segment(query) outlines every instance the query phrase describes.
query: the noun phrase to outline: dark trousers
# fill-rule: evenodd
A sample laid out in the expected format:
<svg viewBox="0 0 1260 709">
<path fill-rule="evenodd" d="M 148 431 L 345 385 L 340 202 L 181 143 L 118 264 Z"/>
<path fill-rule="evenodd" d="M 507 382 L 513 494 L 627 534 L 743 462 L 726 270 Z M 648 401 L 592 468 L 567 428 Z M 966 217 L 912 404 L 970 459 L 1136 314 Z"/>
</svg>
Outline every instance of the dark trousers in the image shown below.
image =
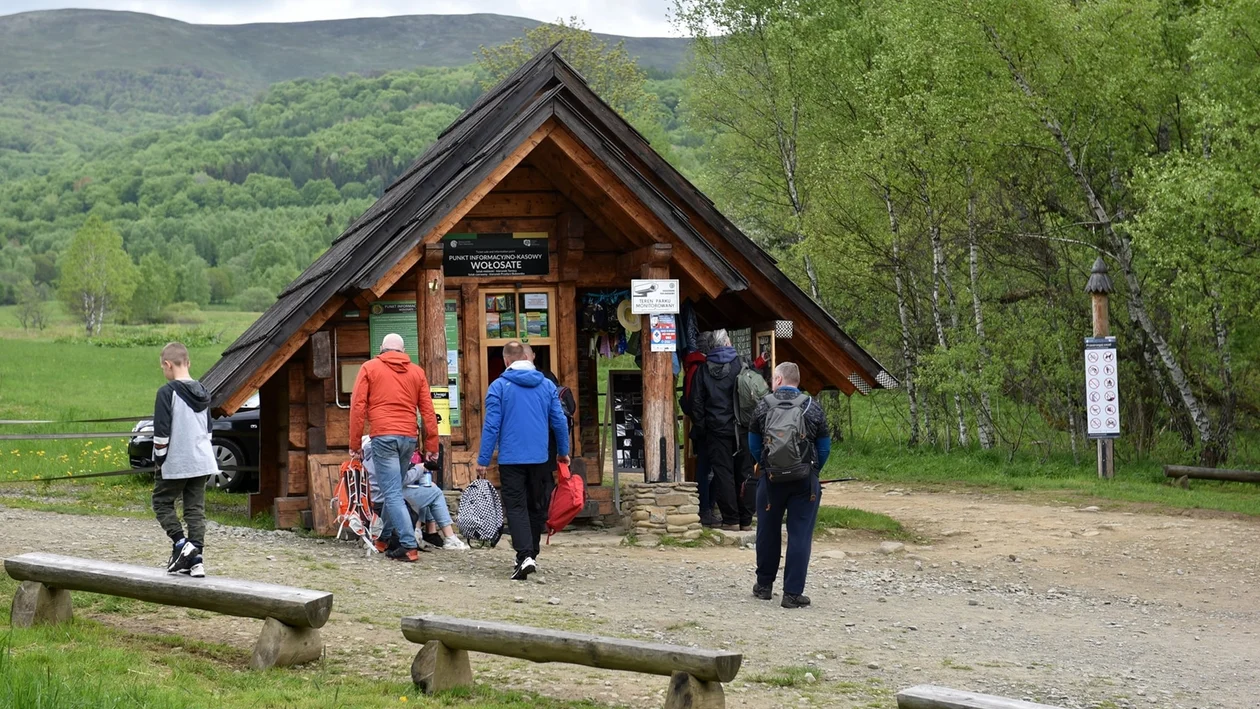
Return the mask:
<svg viewBox="0 0 1260 709">
<path fill-rule="evenodd" d="M 710 497 L 717 503 L 724 525 L 751 525 L 753 517 L 753 507 L 742 501 L 739 491 L 745 477 L 749 472 L 743 464 L 741 459 L 747 457 L 736 444 L 736 434 L 731 432 L 723 434 L 710 434 L 705 437 L 705 450 L 713 477 L 710 486 Z"/>
<path fill-rule="evenodd" d="M 818 513 L 821 489 L 818 476 L 791 483 L 770 483 L 765 475 L 759 479 L 757 494 L 756 579 L 759 586 L 772 587 L 777 574 L 781 558 L 782 530 L 785 514 L 788 535 L 783 590 L 785 594 L 800 595 L 804 590 L 812 544 L 812 536 Z"/>
<path fill-rule="evenodd" d="M 205 520 L 205 489 L 209 476 L 170 480 L 162 479 L 159 473 L 155 480 L 152 498 L 152 506 L 163 529 L 174 543 L 182 539 L 192 541 L 199 549 L 204 547 L 206 525 Z M 176 510 L 176 502 L 182 500 L 184 521 L 188 528 L 186 534 Z"/>
<path fill-rule="evenodd" d="M 553 482 L 551 466 L 546 462 L 536 464 L 510 465 L 499 464 L 501 495 L 508 528 L 516 554 L 518 563 L 528 557 L 537 558 L 540 552 L 540 540 L 545 528 L 550 502 L 550 495 Z"/>
<path fill-rule="evenodd" d="M 702 444 L 697 444 L 696 449 L 696 480 L 698 491 L 701 518 L 707 518 L 712 514 L 713 500 L 710 490 L 710 475 L 711 471 L 707 454 Z"/>
</svg>

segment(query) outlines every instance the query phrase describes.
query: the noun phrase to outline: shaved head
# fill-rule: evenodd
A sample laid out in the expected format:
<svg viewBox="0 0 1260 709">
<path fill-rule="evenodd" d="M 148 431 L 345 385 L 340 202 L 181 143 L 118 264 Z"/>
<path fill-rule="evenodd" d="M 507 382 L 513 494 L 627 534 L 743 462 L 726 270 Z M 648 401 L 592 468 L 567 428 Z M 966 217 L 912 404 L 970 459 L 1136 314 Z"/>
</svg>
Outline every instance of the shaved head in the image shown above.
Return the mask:
<svg viewBox="0 0 1260 709">
<path fill-rule="evenodd" d="M 381 342 L 380 352 L 393 351 L 397 351 L 401 352 L 405 351 L 404 339 L 398 334 L 392 333 L 386 335 Z"/>
<path fill-rule="evenodd" d="M 790 362 L 783 362 L 776 366 L 774 370 L 774 378 L 775 388 L 782 386 L 787 386 L 795 388 L 799 388 L 800 382 L 800 372 L 797 364 Z"/>
<path fill-rule="evenodd" d="M 503 346 L 502 355 L 506 365 L 510 365 L 519 360 L 526 358 L 525 349 L 526 346 L 522 343 L 514 340 L 507 343 Z"/>
</svg>

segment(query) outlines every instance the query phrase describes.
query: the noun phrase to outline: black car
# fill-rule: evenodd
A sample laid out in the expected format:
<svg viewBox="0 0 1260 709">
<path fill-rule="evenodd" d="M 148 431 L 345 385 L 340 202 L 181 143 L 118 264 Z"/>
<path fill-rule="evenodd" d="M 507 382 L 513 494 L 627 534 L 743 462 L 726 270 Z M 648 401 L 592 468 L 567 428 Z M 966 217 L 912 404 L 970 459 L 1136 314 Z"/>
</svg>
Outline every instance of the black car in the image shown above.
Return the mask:
<svg viewBox="0 0 1260 709">
<path fill-rule="evenodd" d="M 212 447 L 220 468 L 229 468 L 210 478 L 206 486 L 233 492 L 244 492 L 256 488 L 257 472 L 229 469 L 239 467 L 256 468 L 260 457 L 259 430 L 259 398 L 255 392 L 235 414 L 215 419 L 213 424 Z M 135 436 L 130 439 L 128 452 L 132 468 L 144 468 L 153 466 L 152 420 L 139 421 L 133 429 Z"/>
</svg>

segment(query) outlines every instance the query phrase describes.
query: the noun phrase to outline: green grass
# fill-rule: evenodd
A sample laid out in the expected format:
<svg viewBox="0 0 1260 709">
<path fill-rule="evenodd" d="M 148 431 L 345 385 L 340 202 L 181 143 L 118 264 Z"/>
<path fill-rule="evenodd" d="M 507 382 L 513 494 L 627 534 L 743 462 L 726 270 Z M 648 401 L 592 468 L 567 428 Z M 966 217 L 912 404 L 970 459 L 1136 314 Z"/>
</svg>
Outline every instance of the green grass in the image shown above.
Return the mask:
<svg viewBox="0 0 1260 709">
<path fill-rule="evenodd" d="M 1025 494 L 1038 498 L 1050 498 L 1074 504 L 1154 505 L 1158 507 L 1214 510 L 1250 515 L 1260 515 L 1260 486 L 1228 482 L 1192 481 L 1190 491 L 1175 487 L 1163 476 L 1161 463 L 1149 460 L 1118 464 L 1113 480 L 1099 480 L 1092 465 L 1076 465 L 1067 455 L 1052 455 L 1047 458 L 1031 455 L 1016 455 L 1012 461 L 1004 452 L 972 450 L 949 452 L 907 450 L 903 447 L 869 444 L 844 444 L 834 450 L 823 477 L 852 476 L 861 480 L 942 489 L 983 489 Z M 836 483 L 824 491 L 824 501 L 842 499 L 844 486 L 857 483 Z"/>
<path fill-rule="evenodd" d="M 326 660 L 302 667 L 258 672 L 248 670 L 248 650 L 174 635 L 149 635 L 132 633 L 82 618 L 88 612 L 111 612 L 101 606 L 103 597 L 73 593 L 77 619 L 64 626 L 10 629 L 7 603 L 0 613 L 0 709 L 198 709 L 202 707 L 280 709 L 299 707 L 314 709 L 396 707 L 487 709 L 595 709 L 601 705 L 585 702 L 564 702 L 531 695 L 493 691 L 485 686 L 425 698 L 408 680 L 408 666 L 377 668 L 389 674 L 385 680 L 362 676 L 336 660 Z M 10 598 L 18 583 L 0 575 L 0 595 Z M 132 614 L 149 605 L 122 599 L 127 606 L 117 611 Z"/>
<path fill-rule="evenodd" d="M 824 505 L 819 508 L 818 518 L 815 528 L 815 536 L 822 535 L 831 529 L 844 529 L 868 531 L 887 538 L 908 541 L 916 540 L 915 534 L 904 528 L 901 523 L 886 515 L 847 507 L 839 507 Z"/>
<path fill-rule="evenodd" d="M 808 673 L 812 674 L 817 682 L 821 682 L 823 678 L 821 668 L 797 665 L 799 666 L 787 666 L 775 668 L 771 671 L 750 676 L 748 681 L 763 684 L 779 687 L 796 687 L 810 684 L 804 675 Z"/>
</svg>

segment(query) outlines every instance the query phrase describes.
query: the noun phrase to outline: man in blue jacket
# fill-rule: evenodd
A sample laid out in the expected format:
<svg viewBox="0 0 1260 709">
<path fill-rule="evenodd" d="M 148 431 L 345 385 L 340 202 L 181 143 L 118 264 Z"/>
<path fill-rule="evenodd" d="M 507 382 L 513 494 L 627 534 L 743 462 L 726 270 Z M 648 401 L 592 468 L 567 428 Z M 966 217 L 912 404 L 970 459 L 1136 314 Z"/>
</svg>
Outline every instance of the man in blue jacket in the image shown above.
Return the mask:
<svg viewBox="0 0 1260 709">
<path fill-rule="evenodd" d="M 752 595 L 763 600 L 771 600 L 781 558 L 781 527 L 786 514 L 787 538 L 786 562 L 784 566 L 782 608 L 798 608 L 810 606 L 810 599 L 803 594 L 821 494 L 819 473 L 830 455 L 831 439 L 824 412 L 814 400 L 799 389 L 800 375 L 797 364 L 785 361 L 774 368 L 773 391 L 758 404 L 750 424 L 748 439 L 750 452 L 759 463 L 759 476 L 757 492 L 756 579 Z"/>
<path fill-rule="evenodd" d="M 553 471 L 549 461 L 549 433 L 554 434 L 559 463 L 570 464 L 567 420 L 559 399 L 556 386 L 533 366 L 522 343 L 513 340 L 503 347 L 504 373 L 489 386 L 484 407 L 484 419 L 477 473 L 485 477 L 497 445 L 501 493 L 507 525 L 517 557 L 512 580 L 524 580 L 536 570 L 536 562 L 547 517 Z"/>
</svg>

